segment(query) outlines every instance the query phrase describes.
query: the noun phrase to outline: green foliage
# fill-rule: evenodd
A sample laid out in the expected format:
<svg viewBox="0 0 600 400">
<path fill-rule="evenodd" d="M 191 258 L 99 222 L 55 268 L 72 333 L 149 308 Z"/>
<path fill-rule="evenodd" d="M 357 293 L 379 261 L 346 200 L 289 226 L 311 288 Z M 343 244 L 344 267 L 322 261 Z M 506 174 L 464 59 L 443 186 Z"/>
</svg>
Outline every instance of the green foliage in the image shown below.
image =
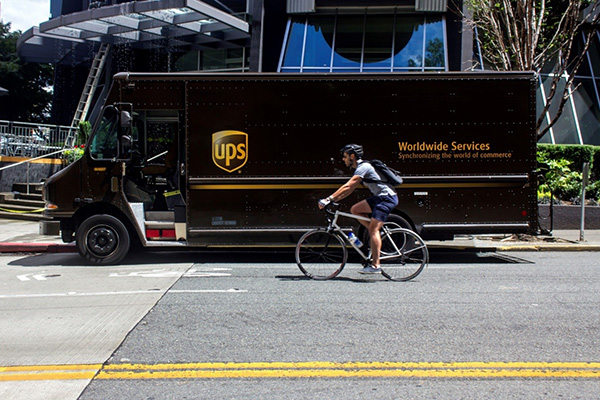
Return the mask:
<svg viewBox="0 0 600 400">
<path fill-rule="evenodd" d="M 20 31 L 10 32 L 10 24 L 4 24 L 0 21 L 0 86 L 8 90 L 10 95 L 0 97 L 0 119 L 28 122 L 37 122 L 42 123 L 49 122 L 50 116 L 50 105 L 52 94 L 49 89 L 53 84 L 53 67 L 49 64 L 27 63 L 22 61 L 17 54 L 17 41 L 20 35 Z"/>
<path fill-rule="evenodd" d="M 596 151 L 592 157 L 592 162 L 590 170 L 591 180 L 594 181 L 600 180 L 600 150 Z"/>
<path fill-rule="evenodd" d="M 82 145 L 82 144 L 86 144 L 91 132 L 91 123 L 88 121 L 81 121 L 78 127 L 78 131 L 77 144 Z"/>
<path fill-rule="evenodd" d="M 65 160 L 67 165 L 79 159 L 83 156 L 85 149 L 85 145 L 80 145 L 72 148 L 73 149 L 68 149 L 63 152 L 64 160 Z"/>
<path fill-rule="evenodd" d="M 596 200 L 596 203 L 600 202 L 600 180 L 598 180 L 587 186 L 586 191 L 586 199 Z"/>
<path fill-rule="evenodd" d="M 600 152 L 600 147 L 588 145 L 558 145 L 538 144 L 538 151 L 544 151 L 548 154 L 549 158 L 556 159 L 565 159 L 571 161 L 571 169 L 577 171 L 581 172 L 584 162 L 592 163 L 596 153 Z"/>
<path fill-rule="evenodd" d="M 548 145 L 538 144 L 537 162 L 540 179 L 538 187 L 538 200 L 543 203 L 549 202 L 552 192 L 555 200 L 579 202 L 581 195 L 582 169 L 584 161 L 591 164 L 590 184 L 586 189 L 586 199 L 600 201 L 600 183 L 598 179 L 600 166 L 600 147 L 594 146 L 566 145 Z"/>
</svg>

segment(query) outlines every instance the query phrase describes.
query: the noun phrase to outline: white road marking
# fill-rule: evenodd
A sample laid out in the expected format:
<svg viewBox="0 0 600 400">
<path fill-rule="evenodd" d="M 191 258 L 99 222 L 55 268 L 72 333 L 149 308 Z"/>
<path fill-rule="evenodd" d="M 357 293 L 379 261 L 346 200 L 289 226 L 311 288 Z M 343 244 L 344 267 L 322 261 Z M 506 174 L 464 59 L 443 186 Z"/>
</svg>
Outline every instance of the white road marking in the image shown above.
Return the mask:
<svg viewBox="0 0 600 400">
<path fill-rule="evenodd" d="M 71 292 L 63 293 L 31 294 L 22 294 L 4 295 L 0 295 L 0 299 L 23 298 L 33 298 L 56 297 L 71 297 L 94 296 L 106 296 L 119 295 L 142 294 L 149 294 L 164 293 L 165 291 L 161 289 L 155 290 L 130 291 L 106 292 L 99 292 L 83 293 Z"/>
<path fill-rule="evenodd" d="M 109 274 L 109 277 L 134 277 L 157 278 L 162 278 L 177 277 L 182 275 L 182 272 L 162 269 L 157 269 L 153 270 L 139 271 L 127 273 L 113 273 Z"/>
<path fill-rule="evenodd" d="M 230 288 L 232 289 L 222 290 L 170 290 L 169 293 L 177 293 L 181 294 L 186 293 L 246 293 L 249 291 L 235 288 Z"/>
<path fill-rule="evenodd" d="M 166 290 L 160 289 L 154 290 L 126 291 L 97 292 L 83 293 L 74 292 L 60 293 L 34 294 L 22 294 L 0 295 L 0 299 L 33 298 L 62 297 L 80 297 L 103 296 L 123 295 L 140 294 L 164 294 Z M 236 288 L 230 288 L 232 289 L 220 290 L 171 290 L 167 293 L 183 294 L 181 293 L 246 293 L 249 291 Z"/>
<path fill-rule="evenodd" d="M 29 281 L 31 280 L 30 277 L 36 280 L 40 281 L 47 280 L 47 279 L 44 273 L 40 274 L 35 274 L 29 273 L 31 274 L 26 274 L 17 276 L 17 280 L 18 279 L 21 281 Z"/>
</svg>

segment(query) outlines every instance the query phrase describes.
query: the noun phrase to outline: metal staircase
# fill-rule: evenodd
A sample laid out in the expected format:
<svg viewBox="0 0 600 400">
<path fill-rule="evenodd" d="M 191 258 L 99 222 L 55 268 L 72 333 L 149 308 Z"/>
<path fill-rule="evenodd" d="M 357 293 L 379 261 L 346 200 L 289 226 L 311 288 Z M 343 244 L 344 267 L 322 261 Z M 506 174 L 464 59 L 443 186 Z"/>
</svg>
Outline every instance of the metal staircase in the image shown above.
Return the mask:
<svg viewBox="0 0 600 400">
<path fill-rule="evenodd" d="M 72 121 L 70 130 L 65 140 L 64 148 L 69 148 L 74 146 L 76 141 L 79 123 L 85 119 L 87 115 L 94 97 L 94 94 L 100 80 L 110 49 L 110 44 L 106 43 L 102 43 L 94 59 L 85 85 Z"/>
</svg>

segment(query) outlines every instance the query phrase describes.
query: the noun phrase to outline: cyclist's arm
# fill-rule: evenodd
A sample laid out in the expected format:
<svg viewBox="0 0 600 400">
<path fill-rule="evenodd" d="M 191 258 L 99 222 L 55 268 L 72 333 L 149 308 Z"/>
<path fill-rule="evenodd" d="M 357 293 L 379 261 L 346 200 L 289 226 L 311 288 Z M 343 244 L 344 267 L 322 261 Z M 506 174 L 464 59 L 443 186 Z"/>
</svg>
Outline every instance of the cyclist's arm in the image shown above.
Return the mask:
<svg viewBox="0 0 600 400">
<path fill-rule="evenodd" d="M 338 202 L 343 199 L 349 196 L 362 182 L 362 178 L 358 175 L 354 175 L 352 178 L 343 185 L 335 192 L 330 196 L 330 199 L 335 202 Z"/>
</svg>

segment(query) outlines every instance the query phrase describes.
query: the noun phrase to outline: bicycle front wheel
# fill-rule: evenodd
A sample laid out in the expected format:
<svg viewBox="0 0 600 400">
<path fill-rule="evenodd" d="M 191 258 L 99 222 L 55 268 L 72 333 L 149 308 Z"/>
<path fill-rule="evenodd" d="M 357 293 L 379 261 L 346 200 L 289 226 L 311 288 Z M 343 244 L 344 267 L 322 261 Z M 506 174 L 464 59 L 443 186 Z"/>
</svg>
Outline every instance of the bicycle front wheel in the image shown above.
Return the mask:
<svg viewBox="0 0 600 400">
<path fill-rule="evenodd" d="M 347 260 L 347 251 L 345 243 L 337 234 L 319 229 L 305 233 L 300 239 L 296 247 L 296 261 L 303 274 L 312 279 L 321 280 L 331 279 L 338 275 L 344 267 Z"/>
<path fill-rule="evenodd" d="M 387 278 L 394 281 L 407 281 L 412 279 L 419 275 L 428 263 L 429 257 L 427 246 L 420 236 L 410 230 L 402 228 L 396 228 L 382 232 L 381 266 L 383 275 Z"/>
</svg>

